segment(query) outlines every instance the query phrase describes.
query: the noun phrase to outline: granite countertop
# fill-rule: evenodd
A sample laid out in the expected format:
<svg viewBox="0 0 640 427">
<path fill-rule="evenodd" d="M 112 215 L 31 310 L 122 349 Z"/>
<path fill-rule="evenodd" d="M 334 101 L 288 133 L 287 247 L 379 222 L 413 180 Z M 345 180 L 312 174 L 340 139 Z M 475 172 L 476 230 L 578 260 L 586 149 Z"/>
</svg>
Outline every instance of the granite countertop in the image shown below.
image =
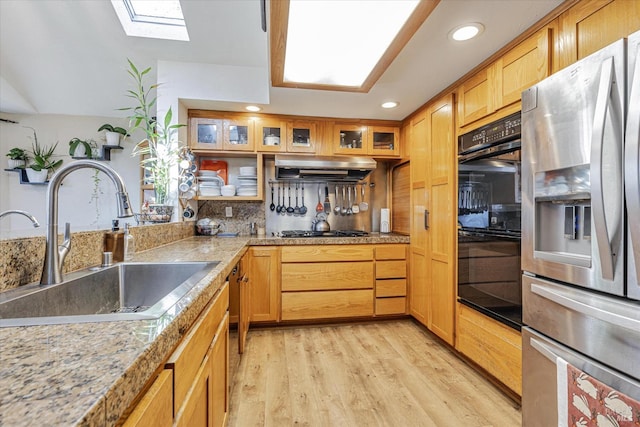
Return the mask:
<svg viewBox="0 0 640 427">
<path fill-rule="evenodd" d="M 247 237 L 221 238 L 202 236 L 189 238 L 136 254 L 133 261 L 154 262 L 199 261 L 219 261 L 218 265 L 160 319 L 128 321 L 0 328 L 0 426 L 23 426 L 40 425 L 44 419 L 48 425 L 114 425 L 160 365 L 170 354 L 203 309 L 224 282 L 228 275 L 250 245 L 350 244 L 409 243 L 408 236 L 385 234 L 365 237 L 288 239 L 273 237 L 251 238 Z"/>
</svg>

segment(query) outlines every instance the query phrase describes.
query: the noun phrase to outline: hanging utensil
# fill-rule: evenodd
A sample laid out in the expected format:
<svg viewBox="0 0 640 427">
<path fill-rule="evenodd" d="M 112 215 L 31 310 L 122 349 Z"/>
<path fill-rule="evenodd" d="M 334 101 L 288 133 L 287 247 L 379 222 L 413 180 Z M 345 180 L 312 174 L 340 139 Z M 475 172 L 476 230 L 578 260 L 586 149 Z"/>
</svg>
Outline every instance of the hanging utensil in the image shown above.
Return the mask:
<svg viewBox="0 0 640 427">
<path fill-rule="evenodd" d="M 354 191 L 354 202 L 352 208 L 353 214 L 356 214 L 360 212 L 359 206 L 357 200 L 357 185 L 354 185 L 353 189 Z"/>
<path fill-rule="evenodd" d="M 301 189 L 302 205 L 300 208 L 300 213 L 301 215 L 305 215 L 307 212 L 307 207 L 305 206 L 304 199 L 304 183 L 301 184 Z"/>
<path fill-rule="evenodd" d="M 349 186 L 347 186 L 347 203 L 348 207 L 346 213 L 348 215 L 352 215 L 353 213 L 352 207 L 351 192 L 351 187 Z"/>
<path fill-rule="evenodd" d="M 291 205 L 291 186 L 289 182 L 288 187 L 288 206 L 286 209 L 286 213 L 290 215 L 293 214 L 294 210 L 294 209 Z"/>
<path fill-rule="evenodd" d="M 278 200 L 277 198 L 278 203 L 276 207 L 276 211 L 278 214 L 281 213 L 282 207 L 281 203 L 280 205 L 281 187 L 283 185 L 279 184 L 278 187 Z"/>
<path fill-rule="evenodd" d="M 335 202 L 334 213 L 335 215 L 339 215 L 341 212 L 339 201 L 339 190 L 337 183 L 335 186 Z"/>
<path fill-rule="evenodd" d="M 328 215 L 331 211 L 331 205 L 330 203 L 328 186 L 329 185 L 325 184 L 325 190 L 324 209 L 324 213 Z"/>
<path fill-rule="evenodd" d="M 318 203 L 316 206 L 316 212 L 318 212 L 319 213 L 324 211 L 324 208 L 321 199 L 322 198 L 321 193 L 321 188 L 319 184 L 318 187 Z"/>
<path fill-rule="evenodd" d="M 344 185 L 342 185 L 342 190 L 341 209 L 341 215 L 346 215 L 347 213 L 347 208 L 346 204 L 347 202 L 346 193 L 346 189 Z"/>
<path fill-rule="evenodd" d="M 300 208 L 298 204 L 299 190 L 299 185 L 300 184 L 296 183 L 295 188 L 295 202 L 294 213 L 295 215 L 299 215 L 300 213 Z"/>
<path fill-rule="evenodd" d="M 367 211 L 369 207 L 368 203 L 365 200 L 365 188 L 366 184 L 364 183 L 363 182 L 361 189 L 362 202 L 359 205 L 360 211 Z"/>
<path fill-rule="evenodd" d="M 274 190 L 273 185 L 274 184 L 270 183 L 271 193 L 271 199 L 270 210 L 273 211 L 274 211 L 276 207 L 274 203 Z"/>
</svg>

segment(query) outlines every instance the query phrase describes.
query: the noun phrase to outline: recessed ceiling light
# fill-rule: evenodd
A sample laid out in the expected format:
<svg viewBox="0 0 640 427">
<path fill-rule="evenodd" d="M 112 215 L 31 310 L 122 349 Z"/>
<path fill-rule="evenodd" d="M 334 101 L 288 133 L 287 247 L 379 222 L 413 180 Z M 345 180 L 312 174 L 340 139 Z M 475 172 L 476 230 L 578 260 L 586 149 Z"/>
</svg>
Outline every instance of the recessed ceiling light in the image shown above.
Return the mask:
<svg viewBox="0 0 640 427">
<path fill-rule="evenodd" d="M 450 38 L 456 41 L 465 41 L 473 38 L 477 36 L 483 32 L 484 28 L 483 24 L 477 23 L 467 24 L 454 28 L 450 33 Z"/>
<path fill-rule="evenodd" d="M 397 107 L 399 105 L 398 102 L 393 101 L 389 101 L 387 102 L 383 102 L 385 103 L 381 104 L 382 108 L 389 109 Z"/>
<path fill-rule="evenodd" d="M 261 108 L 257 106 L 253 105 L 250 105 L 245 107 L 246 110 L 252 112 L 256 112 L 261 111 Z"/>
</svg>

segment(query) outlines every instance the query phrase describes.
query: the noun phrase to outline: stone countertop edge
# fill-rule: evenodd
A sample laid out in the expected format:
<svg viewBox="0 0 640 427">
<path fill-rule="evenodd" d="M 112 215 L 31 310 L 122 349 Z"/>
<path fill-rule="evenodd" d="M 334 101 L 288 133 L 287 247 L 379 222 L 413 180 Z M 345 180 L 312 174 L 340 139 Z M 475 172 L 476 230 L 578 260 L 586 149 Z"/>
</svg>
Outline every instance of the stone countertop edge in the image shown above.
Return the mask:
<svg viewBox="0 0 640 427">
<path fill-rule="evenodd" d="M 160 366 L 168 357 L 224 282 L 231 271 L 250 246 L 316 244 L 358 244 L 409 243 L 409 237 L 395 234 L 373 234 L 367 237 L 289 239 L 276 237 L 247 237 L 221 238 L 206 236 L 195 236 L 136 254 L 133 262 L 219 261 L 218 265 L 160 319 L 147 320 L 0 328 L 0 426 L 36 425 L 44 419 L 52 425 L 72 425 L 111 426 L 116 424 Z"/>
</svg>

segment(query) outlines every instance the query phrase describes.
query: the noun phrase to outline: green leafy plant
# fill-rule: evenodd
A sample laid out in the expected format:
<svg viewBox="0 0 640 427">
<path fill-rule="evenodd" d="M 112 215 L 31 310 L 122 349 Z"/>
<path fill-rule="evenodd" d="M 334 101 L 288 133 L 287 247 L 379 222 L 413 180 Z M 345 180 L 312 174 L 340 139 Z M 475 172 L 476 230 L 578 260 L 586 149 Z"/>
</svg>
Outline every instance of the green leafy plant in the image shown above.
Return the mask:
<svg viewBox="0 0 640 427">
<path fill-rule="evenodd" d="M 127 90 L 127 96 L 135 100 L 137 105 L 120 109 L 130 112 L 130 133 L 137 130 L 142 130 L 146 137 L 134 146 L 132 154 L 141 156 L 141 166 L 150 173 L 150 178 L 153 182 L 156 195 L 156 203 L 165 204 L 169 195 L 171 176 L 171 169 L 176 166 L 179 158 L 179 144 L 175 136 L 177 130 L 186 125 L 182 124 L 171 124 L 172 116 L 171 107 L 167 112 L 163 120 L 157 121 L 152 115 L 152 110 L 158 98 L 152 95 L 152 91 L 157 88 L 158 84 L 145 85 L 145 77 L 151 71 L 151 67 L 139 71 L 132 61 L 128 59 L 129 68 L 128 72 L 135 82 L 135 90 Z"/>
<path fill-rule="evenodd" d="M 8 157 L 12 160 L 22 160 L 26 162 L 28 159 L 28 153 L 26 150 L 19 148 L 15 147 L 15 148 L 10 149 L 8 153 L 5 155 Z"/>
<path fill-rule="evenodd" d="M 52 159 L 55 155 L 55 150 L 58 144 L 57 142 L 52 146 L 40 145 L 34 128 L 28 128 L 32 130 L 34 135 L 33 140 L 31 153 L 33 156 L 33 161 L 28 167 L 36 171 L 40 171 L 44 169 L 50 170 L 54 170 L 61 165 L 63 161 L 62 159 L 56 160 Z"/>
<path fill-rule="evenodd" d="M 85 153 L 87 158 L 92 158 L 92 146 L 91 144 L 92 140 L 82 140 L 76 137 L 75 137 L 69 141 L 69 154 L 73 157 L 78 146 L 82 145 L 85 149 Z"/>
<path fill-rule="evenodd" d="M 127 136 L 127 130 L 121 127 L 115 127 L 109 124 L 103 124 L 98 130 L 98 132 L 105 130 L 111 132 L 115 132 L 120 134 L 124 136 Z"/>
</svg>

